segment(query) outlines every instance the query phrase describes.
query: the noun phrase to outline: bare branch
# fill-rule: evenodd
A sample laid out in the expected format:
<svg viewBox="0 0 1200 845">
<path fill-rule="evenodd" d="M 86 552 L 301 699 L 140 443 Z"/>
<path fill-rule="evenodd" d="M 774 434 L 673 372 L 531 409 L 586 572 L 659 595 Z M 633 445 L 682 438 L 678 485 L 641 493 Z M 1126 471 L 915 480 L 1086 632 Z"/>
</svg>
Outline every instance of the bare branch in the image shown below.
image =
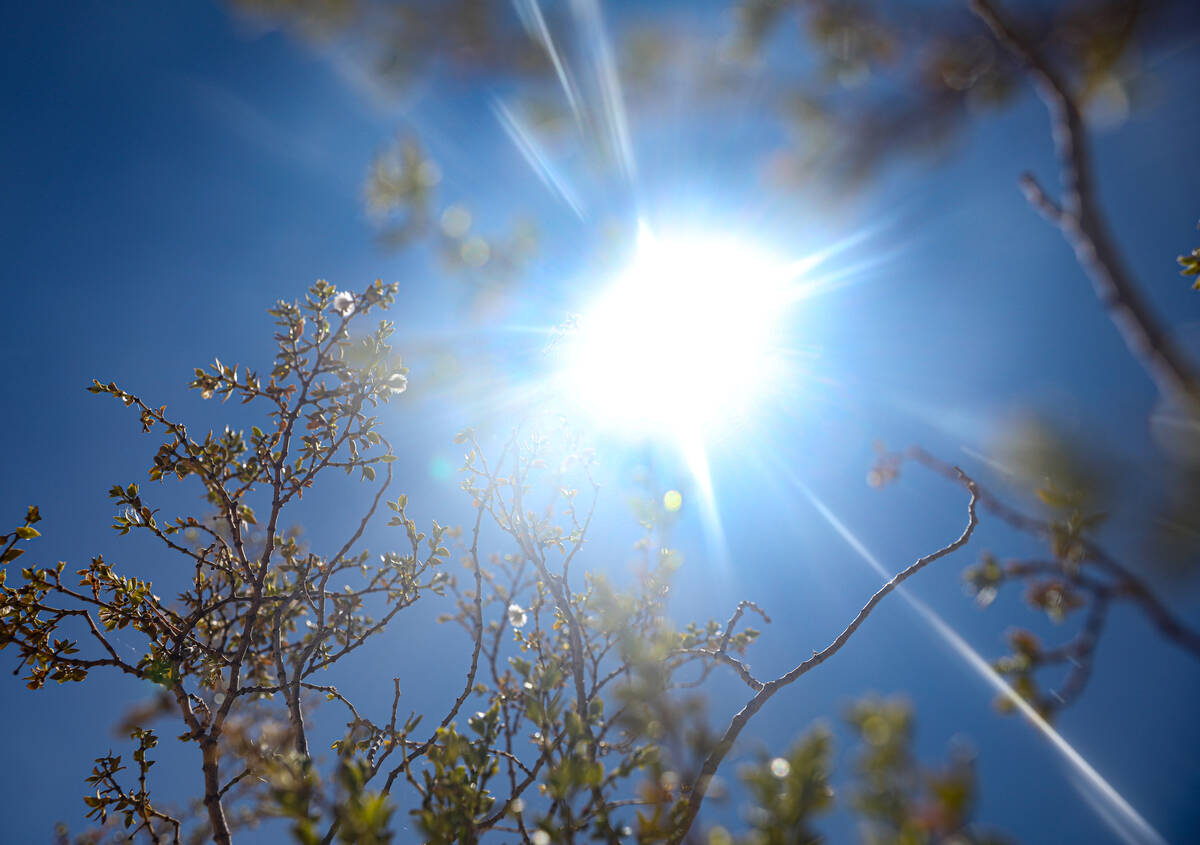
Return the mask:
<svg viewBox="0 0 1200 845">
<path fill-rule="evenodd" d="M 1063 225 L 1065 214 L 1061 207 L 1051 198 L 1032 174 L 1024 173 L 1020 178 L 1018 183 L 1028 202 L 1051 222 L 1058 226 Z"/>
<path fill-rule="evenodd" d="M 1141 363 L 1164 395 L 1178 395 L 1200 404 L 1200 378 L 1147 305 L 1118 252 L 1097 204 L 1090 154 L 1079 107 L 1065 79 L 1028 38 L 1017 30 L 992 0 L 969 0 L 968 7 L 991 31 L 994 37 L 1024 69 L 1050 113 L 1063 191 L 1060 202 L 1054 203 L 1030 176 L 1023 177 L 1021 185 L 1034 206 L 1056 224 L 1092 282 L 1097 296 L 1120 332 L 1131 354 Z"/>
<path fill-rule="evenodd" d="M 970 494 L 967 525 L 958 538 L 940 549 L 919 559 L 898 573 L 875 593 L 843 631 L 828 646 L 783 675 L 769 682 L 736 714 L 692 781 L 686 799 L 686 807 L 680 823 L 670 841 L 677 845 L 684 839 L 694 822 L 714 775 L 743 729 L 749 721 L 775 693 L 815 668 L 841 650 L 878 604 L 906 580 L 931 563 L 965 546 L 970 539 L 978 522 L 976 511 L 978 492 L 975 482 L 957 469 L 958 478 L 967 488 Z"/>
</svg>

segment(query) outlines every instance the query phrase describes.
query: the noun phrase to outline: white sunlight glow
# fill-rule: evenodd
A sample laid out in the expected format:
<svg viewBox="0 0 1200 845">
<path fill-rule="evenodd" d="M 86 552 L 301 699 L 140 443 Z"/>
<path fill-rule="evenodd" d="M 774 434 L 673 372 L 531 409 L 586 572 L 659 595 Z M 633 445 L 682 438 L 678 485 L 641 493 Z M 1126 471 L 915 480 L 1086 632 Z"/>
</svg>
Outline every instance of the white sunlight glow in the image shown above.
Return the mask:
<svg viewBox="0 0 1200 845">
<path fill-rule="evenodd" d="M 580 318 L 578 329 L 568 352 L 568 377 L 572 391 L 591 419 L 642 434 L 670 436 L 689 441 L 748 411 L 778 374 L 774 345 L 776 324 L 789 299 L 787 284 L 796 271 L 749 244 L 717 235 L 659 239 L 643 230 L 635 260 Z"/>
</svg>

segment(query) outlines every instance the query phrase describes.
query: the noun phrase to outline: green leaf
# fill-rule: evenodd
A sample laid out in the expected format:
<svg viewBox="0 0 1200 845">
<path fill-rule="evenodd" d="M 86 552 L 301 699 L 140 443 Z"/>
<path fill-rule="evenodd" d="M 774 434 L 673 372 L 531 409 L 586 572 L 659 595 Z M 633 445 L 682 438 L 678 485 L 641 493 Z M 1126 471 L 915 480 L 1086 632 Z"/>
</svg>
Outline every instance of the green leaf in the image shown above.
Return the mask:
<svg viewBox="0 0 1200 845">
<path fill-rule="evenodd" d="M 1046 487 L 1042 487 L 1035 490 L 1037 497 L 1045 504 L 1051 507 L 1063 509 L 1075 506 L 1077 505 L 1080 497 L 1076 494 L 1071 493 Z"/>
<path fill-rule="evenodd" d="M 39 531 L 30 526 L 25 526 L 19 527 L 14 531 L 18 537 L 26 540 L 35 538 L 41 536 Z"/>
</svg>

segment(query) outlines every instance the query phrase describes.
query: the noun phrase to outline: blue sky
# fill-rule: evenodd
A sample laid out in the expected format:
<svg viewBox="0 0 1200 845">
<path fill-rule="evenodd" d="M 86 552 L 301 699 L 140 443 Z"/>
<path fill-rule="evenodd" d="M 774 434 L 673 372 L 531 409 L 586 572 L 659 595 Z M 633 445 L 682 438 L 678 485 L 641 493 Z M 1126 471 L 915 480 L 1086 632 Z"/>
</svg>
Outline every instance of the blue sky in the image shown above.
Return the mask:
<svg viewBox="0 0 1200 845">
<path fill-rule="evenodd" d="M 277 33 L 246 27 L 213 3 L 25 4 L 7 9 L 0 79 L 6 119 L 0 129 L 6 188 L 0 194 L 7 330 L 0 336 L 8 376 L 0 515 L 14 525 L 28 504 L 40 504 L 44 536 L 29 554 L 43 562 L 112 558 L 154 577 L 169 564 L 138 541 L 120 540 L 107 528 L 112 513 L 105 491 L 116 482 L 141 481 L 155 445 L 123 408 L 83 389 L 98 376 L 189 417 L 194 428 L 222 424 L 234 411 L 208 405 L 185 389 L 191 370 L 216 356 L 264 365 L 270 354 L 269 306 L 323 277 L 344 288 L 399 280 L 396 346 L 414 369 L 412 388 L 387 424 L 402 456 L 399 475 L 421 519 L 464 520 L 470 511 L 453 482 L 430 470 L 437 461 L 459 462 L 451 438 L 464 424 L 505 425 L 483 398 L 479 384 L 461 393 L 435 388 L 433 354 L 449 344 L 457 348 L 461 370 L 486 385 L 484 399 L 543 366 L 544 336 L 518 329 L 551 326 L 581 305 L 611 273 L 611 251 L 601 232 L 609 223 L 630 228 L 639 210 L 657 225 L 745 232 L 780 254 L 798 257 L 864 231 L 862 244 L 835 258 L 852 281 L 790 313 L 785 329 L 811 363 L 796 393 L 769 405 L 758 418 L 710 449 L 714 488 L 728 551 L 713 549 L 684 463 L 667 447 L 604 436 L 599 441 L 610 483 L 601 512 L 606 532 L 589 550 L 589 566 L 623 572 L 635 531 L 626 501 L 635 469 L 648 463 L 686 496 L 676 537 L 688 561 L 675 590 L 678 618 L 727 617 L 732 596 L 758 599 L 774 616 L 752 660 L 765 671 L 782 670 L 824 646 L 880 583 L 804 494 L 807 487 L 891 570 L 944 543 L 962 527 L 963 502 L 958 490 L 913 472 L 882 492 L 863 484 L 876 437 L 894 446 L 918 443 L 996 482 L 976 455 L 989 453 L 1005 423 L 1029 409 L 1048 411 L 1133 469 L 1122 480 L 1127 494 L 1104 541 L 1137 561 L 1138 469 L 1155 453 L 1146 419 L 1155 407 L 1154 388 L 1127 353 L 1059 235 L 1027 207 L 1014 181 L 1026 168 L 1056 182 L 1044 112 L 1031 97 L 974 124 L 936 166 L 905 163 L 862 195 L 833 205 L 803 193 L 770 193 L 759 181 L 754 162 L 773 142 L 753 98 L 704 125 L 684 106 L 630 115 L 638 183 L 574 167 L 587 221 L 569 214 L 507 140 L 490 104 L 496 88 L 426 79 L 401 108 L 375 104 L 319 51 Z M 888 601 L 837 659 L 780 695 L 759 716 L 752 733 L 758 741 L 783 743 L 816 718 L 834 718 L 851 698 L 875 690 L 913 700 L 925 759 L 940 759 L 952 737 L 967 736 L 978 753 L 983 798 L 977 817 L 1026 842 L 1121 841 L 1090 803 L 1075 774 L 1028 724 L 993 713 L 990 690 L 903 600 Z M 1089 692 L 1060 718 L 1060 731 L 1168 841 L 1192 839 L 1200 821 L 1200 665 L 1163 642 L 1129 609 L 1117 609 L 1101 648 Z M 1148 57 L 1154 82 L 1129 121 L 1095 138 L 1100 192 L 1120 245 L 1164 321 L 1187 338 L 1200 303 L 1176 274 L 1174 256 L 1195 246 L 1200 184 L 1200 51 L 1193 31 Z M 401 128 L 423 138 L 445 174 L 440 190 L 499 232 L 522 214 L 539 221 L 543 245 L 505 309 L 472 313 L 462 287 L 423 249 L 395 252 L 380 247 L 362 208 L 362 179 L 370 158 Z M 90 760 L 122 742 L 108 727 L 148 692 L 125 677 L 29 693 L 15 677 L 0 686 L 6 840 L 45 841 L 57 819 L 78 826 Z M 971 548 L 921 574 L 912 589 L 985 657 L 1000 655 L 1010 624 L 1039 625 L 1013 591 L 985 613 L 964 596 L 959 572 L 985 547 L 1007 556 L 1036 548 L 986 518 Z M 466 643 L 433 624 L 438 608 L 398 622 L 392 643 L 413 679 L 410 706 L 436 706 L 457 682 L 442 666 L 462 659 Z M 164 762 L 161 790 L 185 796 L 200 782 L 190 749 Z M 382 708 L 393 670 L 365 657 L 349 683 Z M 313 509 L 306 529 L 315 544 L 353 513 L 354 494 Z M 1189 582 L 1154 583 L 1178 613 L 1200 625 L 1200 592 Z M 717 686 L 710 704 L 717 719 L 738 706 L 733 687 Z M 163 488 L 163 502 L 199 507 L 196 491 Z M 850 833 L 845 818 L 826 825 L 837 842 Z M 242 841 L 278 841 L 271 828 Z M 372 534 L 372 548 L 386 547 L 387 534 Z"/>
</svg>

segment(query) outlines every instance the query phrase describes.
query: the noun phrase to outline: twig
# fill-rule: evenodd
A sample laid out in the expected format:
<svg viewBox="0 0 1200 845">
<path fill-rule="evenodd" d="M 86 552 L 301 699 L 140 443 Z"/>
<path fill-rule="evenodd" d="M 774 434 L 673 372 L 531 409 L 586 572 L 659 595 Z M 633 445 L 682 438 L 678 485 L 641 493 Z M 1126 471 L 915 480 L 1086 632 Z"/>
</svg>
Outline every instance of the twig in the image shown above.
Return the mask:
<svg viewBox="0 0 1200 845">
<path fill-rule="evenodd" d="M 967 524 L 958 538 L 940 549 L 919 559 L 884 584 L 868 601 L 849 624 L 828 646 L 783 675 L 763 685 L 762 689 L 735 715 L 719 741 L 709 753 L 697 775 L 692 780 L 686 799 L 686 807 L 681 820 L 670 841 L 674 845 L 678 845 L 687 834 L 695 820 L 713 777 L 742 730 L 751 719 L 774 694 L 830 658 L 845 645 L 880 602 L 906 580 L 934 561 L 946 556 L 968 543 L 978 522 L 976 507 L 979 495 L 975 482 L 958 469 L 957 476 L 970 492 Z"/>
</svg>

